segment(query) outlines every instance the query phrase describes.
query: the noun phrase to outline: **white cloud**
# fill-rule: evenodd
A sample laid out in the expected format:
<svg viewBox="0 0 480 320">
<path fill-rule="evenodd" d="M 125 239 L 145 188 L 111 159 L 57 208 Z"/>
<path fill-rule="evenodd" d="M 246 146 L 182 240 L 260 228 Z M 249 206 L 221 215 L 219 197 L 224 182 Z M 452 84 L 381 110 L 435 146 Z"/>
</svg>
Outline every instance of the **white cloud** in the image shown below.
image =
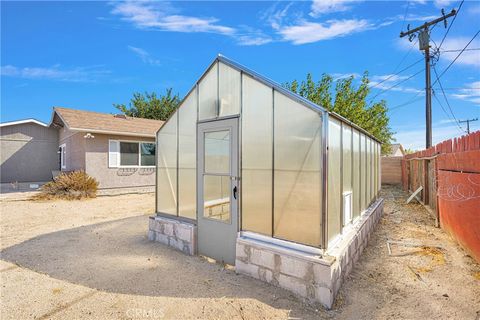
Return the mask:
<svg viewBox="0 0 480 320">
<path fill-rule="evenodd" d="M 351 20 L 329 20 L 324 23 L 301 21 L 298 25 L 282 26 L 278 28 L 278 33 L 282 35 L 283 39 L 297 45 L 332 39 L 364 31 L 373 27 L 367 20 L 366 20 L 349 19 Z"/>
<path fill-rule="evenodd" d="M 402 81 L 408 82 L 407 79 L 412 75 L 406 75 L 402 76 L 393 74 L 388 74 L 384 75 L 375 75 L 370 78 L 371 79 L 369 86 L 377 90 L 388 90 L 407 93 L 421 93 L 424 91 L 416 88 L 397 85 L 396 84 Z"/>
<path fill-rule="evenodd" d="M 116 2 L 112 3 L 113 7 L 111 13 L 117 15 L 121 16 L 123 20 L 130 22 L 139 28 L 163 30 L 163 31 L 186 32 L 203 32 L 216 33 L 230 35 L 234 33 L 236 29 L 218 24 L 218 19 L 211 17 L 202 18 L 175 14 L 172 13 L 173 9 L 167 3 L 144 1 L 126 1 L 124 2 Z"/>
<path fill-rule="evenodd" d="M 237 37 L 237 42 L 239 45 L 248 46 L 256 46 L 265 44 L 269 43 L 273 41 L 273 39 L 265 35 L 242 35 Z"/>
<path fill-rule="evenodd" d="M 138 47 L 130 46 L 129 44 L 128 49 L 136 54 L 144 63 L 152 65 L 160 65 L 160 61 L 154 58 L 145 50 Z"/>
<path fill-rule="evenodd" d="M 68 69 L 62 69 L 59 64 L 51 67 L 23 67 L 23 68 L 10 65 L 1 66 L 1 76 L 14 77 L 28 79 L 41 79 L 74 82 L 93 82 L 111 73 L 110 71 L 102 69 L 98 66 L 86 67 L 79 67 Z"/>
<path fill-rule="evenodd" d="M 350 9 L 350 5 L 354 3 L 358 3 L 362 1 L 359 0 L 313 0 L 311 7 L 311 11 L 310 16 L 317 17 L 323 14 L 327 14 L 337 12 L 346 11 Z"/>
<path fill-rule="evenodd" d="M 480 81 L 476 81 L 465 85 L 465 88 L 460 89 L 455 93 L 450 95 L 452 96 L 452 97 L 457 99 L 469 101 L 480 106 Z"/>
<path fill-rule="evenodd" d="M 480 67 L 480 55 L 479 51 L 471 51 L 465 50 L 456 61 L 455 64 L 462 64 L 468 66 Z M 444 42 L 442 46 L 441 50 L 460 50 L 464 48 L 467 43 L 471 40 L 471 38 L 463 37 L 449 38 L 447 37 Z M 440 60 L 443 58 L 449 61 L 453 61 L 460 52 L 441 52 Z M 480 47 L 480 38 L 477 38 L 472 41 L 467 49 L 470 48 L 476 48 Z"/>
<path fill-rule="evenodd" d="M 434 5 L 438 8 L 448 8 L 452 3 L 457 2 L 454 0 L 434 0 Z"/>
</svg>

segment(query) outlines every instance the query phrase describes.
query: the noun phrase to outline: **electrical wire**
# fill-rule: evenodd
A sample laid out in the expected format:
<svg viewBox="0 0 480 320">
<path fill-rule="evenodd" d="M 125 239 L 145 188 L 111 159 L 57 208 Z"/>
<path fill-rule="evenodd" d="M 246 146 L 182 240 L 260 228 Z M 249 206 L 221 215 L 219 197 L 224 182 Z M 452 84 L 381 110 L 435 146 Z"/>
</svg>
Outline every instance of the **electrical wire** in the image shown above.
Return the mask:
<svg viewBox="0 0 480 320">
<path fill-rule="evenodd" d="M 480 34 L 480 30 L 479 30 L 466 45 L 455 58 L 442 72 L 438 77 L 437 75 L 437 79 L 431 86 L 433 87 L 439 80 L 449 69 L 457 60 L 460 56 L 467 48 L 476 37 Z"/>
<path fill-rule="evenodd" d="M 453 49 L 451 50 L 440 50 L 440 52 L 457 52 L 462 51 L 462 50 L 463 49 Z M 480 48 L 469 48 L 471 49 L 467 49 L 463 50 L 463 51 L 479 51 L 480 49 Z"/>
<path fill-rule="evenodd" d="M 422 69 L 407 78 L 403 79 L 403 80 L 398 82 L 392 86 L 382 90 L 373 97 L 370 100 L 369 106 L 375 98 L 384 93 L 390 90 L 407 81 L 419 74 L 425 70 L 425 68 L 422 68 Z"/>
<path fill-rule="evenodd" d="M 453 122 L 454 122 L 457 120 L 452 119 L 450 115 L 447 112 L 437 96 L 434 90 L 433 92 L 433 96 L 438 103 L 441 108 L 447 117 L 448 118 Z M 458 125 L 460 127 L 458 128 L 462 134 L 465 132 L 459 125 L 457 121 L 457 126 Z"/>
<path fill-rule="evenodd" d="M 441 82 L 440 82 L 437 71 L 435 66 L 433 66 L 433 69 L 436 76 L 437 81 L 440 87 L 445 101 L 448 107 L 453 118 L 462 132 L 464 131 L 459 122 L 455 116 L 446 95 Z"/>
<path fill-rule="evenodd" d="M 461 9 L 464 2 L 464 0 L 462 0 L 462 1 L 459 6 L 458 11 L 457 9 L 456 13 L 445 34 L 437 49 L 440 50 L 440 49 L 446 38 L 457 17 Z"/>
</svg>

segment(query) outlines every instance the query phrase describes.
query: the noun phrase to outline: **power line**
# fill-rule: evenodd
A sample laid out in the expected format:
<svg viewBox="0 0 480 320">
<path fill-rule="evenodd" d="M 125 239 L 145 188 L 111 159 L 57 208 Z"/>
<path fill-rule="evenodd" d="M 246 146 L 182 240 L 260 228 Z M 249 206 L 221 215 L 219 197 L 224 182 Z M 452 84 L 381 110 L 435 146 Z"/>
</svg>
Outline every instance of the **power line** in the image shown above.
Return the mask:
<svg viewBox="0 0 480 320">
<path fill-rule="evenodd" d="M 403 29 L 406 19 L 408 11 L 410 5 L 410 1 L 407 1 L 406 11 L 405 9 L 405 11 L 403 20 L 402 25 L 402 29 Z"/>
<path fill-rule="evenodd" d="M 451 114 L 453 117 L 459 128 L 463 131 L 463 129 L 460 125 L 460 124 L 455 116 L 451 107 L 448 100 L 442 85 L 439 79 L 438 74 L 436 70 L 435 66 L 433 66 L 433 69 L 436 76 L 436 78 L 440 86 L 445 102 L 446 102 Z"/>
<path fill-rule="evenodd" d="M 437 49 L 440 50 L 441 47 L 455 21 L 457 16 L 461 9 L 464 2 L 464 0 L 462 0 L 462 2 L 460 4 L 456 14 L 453 18 L 452 21 L 449 26 L 440 44 Z"/>
<path fill-rule="evenodd" d="M 451 49 L 447 50 L 440 50 L 440 52 L 458 52 L 463 50 L 461 49 L 454 49 L 450 50 Z M 470 49 L 466 49 L 462 51 L 479 51 L 480 49 L 480 48 L 472 48 Z"/>
<path fill-rule="evenodd" d="M 437 95 L 434 90 L 433 95 L 435 99 L 438 103 L 441 108 L 447 117 L 448 118 L 453 122 L 455 122 L 455 120 L 451 118 L 451 116 L 449 115 L 444 107 L 437 96 Z M 464 132 L 460 127 L 459 129 L 462 134 L 464 133 Z M 457 124 L 458 126 L 458 123 Z"/>
<path fill-rule="evenodd" d="M 436 84 L 439 80 L 448 70 L 456 61 L 460 56 L 467 48 L 471 43 L 478 35 L 480 32 L 480 30 L 479 30 L 466 45 L 455 58 L 443 71 L 437 78 L 437 79 L 432 85 L 432 86 Z"/>
<path fill-rule="evenodd" d="M 423 93 L 424 92 L 419 92 L 412 98 L 405 102 L 388 109 L 390 111 L 409 105 L 413 103 L 422 99 L 424 98 L 422 97 L 418 97 L 419 95 Z"/>
<path fill-rule="evenodd" d="M 394 73 L 390 75 L 386 78 L 369 88 L 372 89 L 387 81 L 393 77 L 398 75 L 403 72 L 414 66 L 423 60 L 423 57 L 412 64 L 401 70 L 396 73 Z"/>
<path fill-rule="evenodd" d="M 398 82 L 392 86 L 385 89 L 384 89 L 378 93 L 372 98 L 371 99 L 369 104 L 377 97 L 382 94 L 390 90 L 407 81 L 414 77 L 425 70 L 423 67 L 422 69 L 417 72 L 414 74 L 403 80 Z M 423 58 L 422 59 L 423 61 Z"/>
</svg>

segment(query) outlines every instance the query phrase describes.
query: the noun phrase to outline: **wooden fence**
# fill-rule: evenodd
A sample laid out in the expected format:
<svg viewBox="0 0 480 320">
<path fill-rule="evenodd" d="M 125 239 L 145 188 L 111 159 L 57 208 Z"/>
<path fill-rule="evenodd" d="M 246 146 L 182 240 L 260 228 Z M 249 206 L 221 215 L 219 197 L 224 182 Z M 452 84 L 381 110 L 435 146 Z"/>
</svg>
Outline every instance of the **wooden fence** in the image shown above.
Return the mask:
<svg viewBox="0 0 480 320">
<path fill-rule="evenodd" d="M 402 161 L 403 157 L 381 157 L 381 180 L 382 184 L 394 184 L 392 185 L 398 184 L 398 185 L 402 184 Z"/>
<path fill-rule="evenodd" d="M 414 192 L 422 186 L 422 190 L 418 195 L 419 200 L 427 207 L 436 220 L 437 224 L 447 232 L 480 263 L 480 130 L 468 135 L 442 142 L 431 148 L 411 154 L 405 156 L 402 162 L 402 182 L 404 190 Z"/>
</svg>

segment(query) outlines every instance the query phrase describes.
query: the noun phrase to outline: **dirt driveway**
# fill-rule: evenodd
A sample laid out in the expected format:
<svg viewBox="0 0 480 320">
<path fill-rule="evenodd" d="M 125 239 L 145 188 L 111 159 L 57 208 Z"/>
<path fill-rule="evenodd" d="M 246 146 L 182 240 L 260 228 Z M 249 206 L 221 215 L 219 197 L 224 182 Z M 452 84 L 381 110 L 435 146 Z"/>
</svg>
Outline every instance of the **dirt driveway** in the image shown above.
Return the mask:
<svg viewBox="0 0 480 320">
<path fill-rule="evenodd" d="M 389 188 L 383 191 L 387 199 L 384 215 L 364 254 L 347 282 L 341 290 L 334 309 L 329 311 L 304 304 L 289 292 L 224 269 L 219 265 L 209 263 L 199 257 L 189 257 L 157 243 L 149 242 L 146 238 L 148 215 L 153 212 L 154 198 L 152 194 L 112 196 L 77 202 L 39 202 L 2 200 L 1 205 L 1 257 L 0 266 L 1 288 L 1 319 L 284 319 L 288 318 L 315 319 L 328 318 L 351 319 L 443 318 L 474 319 L 480 311 L 480 268 L 438 229 L 432 227 L 433 221 L 419 205 L 403 205 L 405 195 L 396 189 Z M 442 244 L 440 250 L 394 248 L 402 254 L 394 257 L 389 256 L 385 244 L 386 239 Z"/>
</svg>

